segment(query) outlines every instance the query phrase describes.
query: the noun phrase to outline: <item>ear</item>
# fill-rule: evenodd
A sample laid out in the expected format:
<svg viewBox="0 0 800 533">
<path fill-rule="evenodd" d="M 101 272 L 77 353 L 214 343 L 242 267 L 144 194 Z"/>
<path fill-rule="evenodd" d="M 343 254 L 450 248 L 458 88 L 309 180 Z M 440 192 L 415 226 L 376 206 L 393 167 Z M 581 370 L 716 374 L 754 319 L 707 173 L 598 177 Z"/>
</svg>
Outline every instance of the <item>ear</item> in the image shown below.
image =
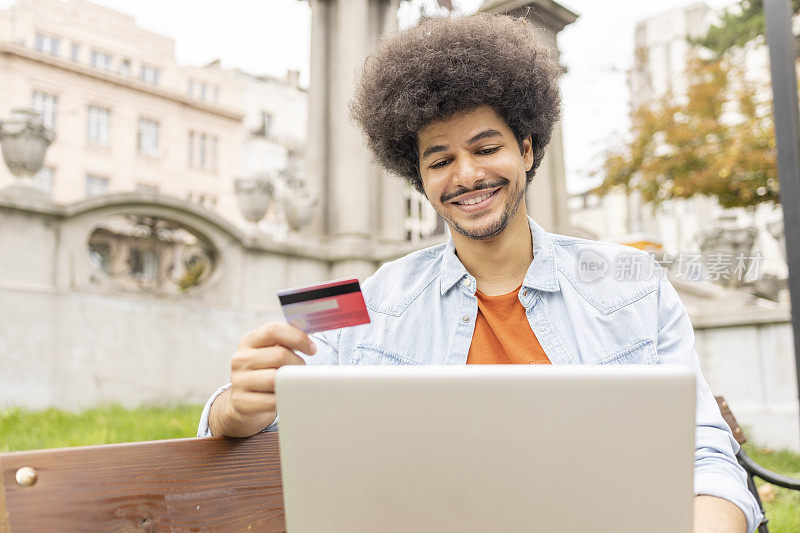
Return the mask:
<svg viewBox="0 0 800 533">
<path fill-rule="evenodd" d="M 526 172 L 532 168 L 533 164 L 533 159 L 532 136 L 530 135 L 523 139 L 522 146 L 522 156 Z"/>
</svg>

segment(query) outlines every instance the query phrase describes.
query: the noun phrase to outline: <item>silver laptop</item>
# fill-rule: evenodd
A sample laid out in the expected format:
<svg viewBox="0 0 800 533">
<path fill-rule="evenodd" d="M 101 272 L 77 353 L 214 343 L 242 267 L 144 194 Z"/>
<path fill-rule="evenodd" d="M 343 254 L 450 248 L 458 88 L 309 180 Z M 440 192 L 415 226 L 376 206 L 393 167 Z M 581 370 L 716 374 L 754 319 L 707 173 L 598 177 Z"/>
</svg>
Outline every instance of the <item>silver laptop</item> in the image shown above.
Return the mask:
<svg viewBox="0 0 800 533">
<path fill-rule="evenodd" d="M 319 532 L 530 532 L 690 532 L 692 527 L 695 379 L 690 369 L 664 366 L 574 366 L 473 365 L 440 367 L 434 366 L 282 367 L 275 382 L 280 420 L 279 438 L 287 530 L 291 533 Z"/>
</svg>

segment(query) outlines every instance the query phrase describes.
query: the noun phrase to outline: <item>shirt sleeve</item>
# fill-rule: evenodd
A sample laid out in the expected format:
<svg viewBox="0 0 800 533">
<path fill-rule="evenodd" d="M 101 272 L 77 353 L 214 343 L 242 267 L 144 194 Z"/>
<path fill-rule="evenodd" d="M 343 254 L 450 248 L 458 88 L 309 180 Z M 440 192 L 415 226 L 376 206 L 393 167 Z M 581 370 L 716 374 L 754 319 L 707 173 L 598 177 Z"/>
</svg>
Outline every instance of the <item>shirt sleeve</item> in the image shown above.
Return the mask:
<svg viewBox="0 0 800 533">
<path fill-rule="evenodd" d="M 338 345 L 341 334 L 341 330 L 316 333 L 311 335 L 311 337 L 317 347 L 317 352 L 312 355 L 308 355 L 297 352 L 294 352 L 308 364 L 321 365 L 331 365 L 338 364 Z M 231 384 L 227 383 L 221 387 L 210 396 L 205 405 L 198 424 L 197 437 L 211 437 L 212 433 L 209 426 L 209 418 L 212 405 L 218 396 L 230 388 Z M 278 424 L 279 414 L 272 423 L 262 432 L 275 431 L 278 429 Z"/>
<path fill-rule="evenodd" d="M 711 495 L 730 501 L 742 510 L 747 520 L 748 531 L 752 532 L 757 528 L 763 518 L 760 508 L 747 487 L 747 475 L 735 457 L 740 448 L 729 427 L 722 417 L 717 404 L 702 374 L 697 354 L 694 349 L 694 331 L 687 313 L 681 302 L 677 293 L 663 271 L 659 270 L 658 307 L 659 330 L 657 344 L 660 363 L 690 366 L 696 374 L 696 418 L 694 476 L 694 495 Z"/>
</svg>

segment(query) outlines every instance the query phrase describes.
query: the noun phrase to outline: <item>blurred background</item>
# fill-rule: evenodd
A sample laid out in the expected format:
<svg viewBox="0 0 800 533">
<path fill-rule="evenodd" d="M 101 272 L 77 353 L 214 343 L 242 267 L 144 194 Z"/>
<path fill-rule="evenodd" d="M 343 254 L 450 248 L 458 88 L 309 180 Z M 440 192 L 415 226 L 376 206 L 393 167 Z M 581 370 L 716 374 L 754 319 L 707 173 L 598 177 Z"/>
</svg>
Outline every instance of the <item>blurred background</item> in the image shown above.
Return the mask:
<svg viewBox="0 0 800 533">
<path fill-rule="evenodd" d="M 528 195 L 529 212 L 549 231 L 626 244 L 649 251 L 668 272 L 693 320 L 701 364 L 714 393 L 725 395 L 753 440 L 765 450 L 783 450 L 800 471 L 800 421 L 772 111 L 769 62 L 760 1 L 661 2 L 553 0 L 292 0 L 212 2 L 95 0 L 0 0 L 0 281 L 0 450 L 191 435 L 203 400 L 227 379 L 230 357 L 241 334 L 266 321 L 281 319 L 276 290 L 332 278 L 368 276 L 382 263 L 445 239 L 445 226 L 421 195 L 374 166 L 346 112 L 357 70 L 381 33 L 437 16 L 455 16 L 479 10 L 524 15 L 536 25 L 562 65 L 563 116 Z M 112 428 L 123 413 L 134 413 L 129 434 Z M 134 432 L 160 417 L 151 433 Z"/>
</svg>

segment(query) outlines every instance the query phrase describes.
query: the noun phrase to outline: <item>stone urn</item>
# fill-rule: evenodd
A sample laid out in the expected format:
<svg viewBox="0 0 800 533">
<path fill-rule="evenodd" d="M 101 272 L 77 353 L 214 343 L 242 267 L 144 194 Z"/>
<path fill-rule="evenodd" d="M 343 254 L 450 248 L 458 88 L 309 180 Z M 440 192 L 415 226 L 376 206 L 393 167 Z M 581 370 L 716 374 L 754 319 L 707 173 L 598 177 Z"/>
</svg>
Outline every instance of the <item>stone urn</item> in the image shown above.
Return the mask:
<svg viewBox="0 0 800 533">
<path fill-rule="evenodd" d="M 54 131 L 44 125 L 40 116 L 33 108 L 18 108 L 12 110 L 10 119 L 0 122 L 0 144 L 5 162 L 12 174 L 19 178 L 29 178 L 35 175 L 42 167 L 47 149 L 53 140 L 54 136 Z"/>
<path fill-rule="evenodd" d="M 292 231 L 298 232 L 304 228 L 312 219 L 316 211 L 316 205 L 319 197 L 316 193 L 303 189 L 286 187 L 282 196 L 282 202 L 287 222 Z"/>
<path fill-rule="evenodd" d="M 273 196 L 274 186 L 272 179 L 267 174 L 261 174 L 248 177 L 242 177 L 234 179 L 234 187 L 237 200 L 241 211 L 245 219 L 252 224 L 256 224 L 263 218 L 267 211 Z"/>
</svg>

